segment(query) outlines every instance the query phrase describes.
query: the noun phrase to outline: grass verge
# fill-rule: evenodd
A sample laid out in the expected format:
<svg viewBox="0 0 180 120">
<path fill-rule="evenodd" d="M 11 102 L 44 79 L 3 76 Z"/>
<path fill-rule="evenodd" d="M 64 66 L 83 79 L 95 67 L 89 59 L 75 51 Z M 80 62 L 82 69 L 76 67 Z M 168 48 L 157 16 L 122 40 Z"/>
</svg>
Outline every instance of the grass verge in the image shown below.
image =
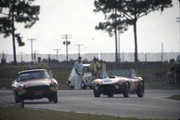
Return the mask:
<svg viewBox="0 0 180 120">
<path fill-rule="evenodd" d="M 170 97 L 170 99 L 175 100 L 179 100 L 180 102 L 180 95 L 174 95 Z"/>
<path fill-rule="evenodd" d="M 86 114 L 70 112 L 54 111 L 50 111 L 34 110 L 25 108 L 9 107 L 8 108 L 0 107 L 0 120 L 137 120 L 139 119 L 131 118 L 126 118 L 116 117 L 104 115 L 98 115 Z M 146 120 L 148 120 L 147 118 Z"/>
<path fill-rule="evenodd" d="M 144 79 L 145 83 L 145 89 L 170 89 L 168 90 L 176 89 L 180 89 L 180 82 L 179 82 L 176 84 L 168 84 L 166 83 L 167 79 L 166 74 L 163 74 L 160 78 L 155 77 L 155 73 L 161 72 L 162 73 L 166 73 L 164 72 L 168 70 L 162 68 L 161 70 L 157 69 L 158 70 L 146 69 L 142 69 L 136 70 L 136 73 Z M 0 66 L 0 89 L 11 89 L 11 85 L 13 80 L 15 80 L 16 76 L 19 71 L 27 69 L 27 67 L 25 66 Z M 68 79 L 72 68 L 62 68 L 58 67 L 60 68 L 52 68 L 53 77 L 57 80 L 60 86 L 59 87 L 60 90 L 66 90 L 68 89 L 67 84 Z"/>
</svg>

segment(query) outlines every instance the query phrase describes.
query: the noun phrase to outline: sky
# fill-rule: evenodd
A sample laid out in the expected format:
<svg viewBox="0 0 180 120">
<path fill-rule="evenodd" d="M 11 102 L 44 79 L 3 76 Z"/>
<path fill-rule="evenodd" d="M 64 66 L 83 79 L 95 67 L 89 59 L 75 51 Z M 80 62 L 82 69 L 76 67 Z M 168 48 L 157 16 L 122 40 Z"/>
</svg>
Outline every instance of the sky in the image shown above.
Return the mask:
<svg viewBox="0 0 180 120">
<path fill-rule="evenodd" d="M 15 23 L 15 27 L 17 28 L 17 33 L 19 32 L 23 38 L 23 42 L 25 42 L 25 46 L 19 48 L 16 42 L 16 53 L 31 54 L 31 43 L 29 39 L 34 38 L 33 45 L 33 49 L 36 53 L 43 54 L 56 54 L 56 49 L 60 49 L 59 54 L 66 54 L 66 46 L 62 44 L 64 40 L 62 36 L 66 34 L 70 35 L 72 37 L 68 39 L 71 43 L 68 47 L 68 53 L 71 54 L 78 53 L 78 48 L 77 44 L 81 44 L 80 50 L 81 54 L 88 53 L 115 53 L 115 41 L 114 37 L 110 37 L 108 33 L 104 31 L 95 30 L 95 27 L 99 22 L 104 21 L 104 15 L 101 13 L 94 13 L 93 11 L 94 7 L 93 0 L 46 0 L 46 2 L 43 0 L 37 0 L 33 3 L 40 6 L 40 13 L 39 17 L 40 19 L 32 28 L 28 29 L 24 29 L 24 25 L 22 24 Z M 173 0 L 173 7 L 171 8 L 165 9 L 162 13 L 159 11 L 151 13 L 139 19 L 137 23 L 138 52 L 146 53 L 151 52 L 160 53 L 162 42 L 163 44 L 163 52 L 180 52 L 180 30 L 180 23 L 178 23 L 176 19 L 179 15 L 179 4 L 178 0 Z M 134 52 L 134 36 L 132 27 L 129 27 L 127 32 L 120 34 L 120 52 Z M 5 39 L 1 34 L 0 37 L 0 53 L 13 54 L 12 40 L 11 36 Z"/>
</svg>

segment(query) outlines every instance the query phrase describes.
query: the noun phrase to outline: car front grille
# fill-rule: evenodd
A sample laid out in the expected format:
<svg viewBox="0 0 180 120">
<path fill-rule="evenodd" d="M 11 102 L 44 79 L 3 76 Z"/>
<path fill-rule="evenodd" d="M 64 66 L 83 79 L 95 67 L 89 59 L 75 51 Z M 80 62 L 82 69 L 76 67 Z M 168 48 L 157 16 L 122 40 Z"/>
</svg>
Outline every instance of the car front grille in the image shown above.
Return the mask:
<svg viewBox="0 0 180 120">
<path fill-rule="evenodd" d="M 34 86 L 26 88 L 27 93 L 28 92 L 39 91 L 49 91 L 50 90 L 50 86 L 46 85 L 41 85 L 43 86 Z"/>
<path fill-rule="evenodd" d="M 108 85 L 101 85 L 99 89 L 101 90 L 110 91 L 115 89 L 114 85 L 106 84 Z"/>
</svg>

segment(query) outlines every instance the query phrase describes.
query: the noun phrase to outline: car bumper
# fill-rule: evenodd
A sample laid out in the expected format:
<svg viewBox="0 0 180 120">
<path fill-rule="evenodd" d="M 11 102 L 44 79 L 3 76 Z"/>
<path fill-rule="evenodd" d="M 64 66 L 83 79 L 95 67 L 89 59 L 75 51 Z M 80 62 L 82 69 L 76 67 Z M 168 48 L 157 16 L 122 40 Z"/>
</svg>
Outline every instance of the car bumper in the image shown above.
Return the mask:
<svg viewBox="0 0 180 120">
<path fill-rule="evenodd" d="M 22 99 L 35 99 L 46 98 L 44 97 L 48 98 L 52 95 L 56 93 L 57 93 L 57 87 L 53 87 L 47 86 L 49 87 L 43 87 L 45 86 L 41 87 L 40 86 L 38 87 L 30 87 L 23 90 L 17 90 L 15 91 L 16 95 L 16 97 L 18 97 Z"/>
<path fill-rule="evenodd" d="M 123 90 L 122 90 L 120 85 L 115 85 L 107 84 L 107 85 L 93 86 L 93 90 L 96 91 L 97 91 L 101 94 L 107 95 L 108 94 L 119 94 L 123 92 Z"/>
</svg>

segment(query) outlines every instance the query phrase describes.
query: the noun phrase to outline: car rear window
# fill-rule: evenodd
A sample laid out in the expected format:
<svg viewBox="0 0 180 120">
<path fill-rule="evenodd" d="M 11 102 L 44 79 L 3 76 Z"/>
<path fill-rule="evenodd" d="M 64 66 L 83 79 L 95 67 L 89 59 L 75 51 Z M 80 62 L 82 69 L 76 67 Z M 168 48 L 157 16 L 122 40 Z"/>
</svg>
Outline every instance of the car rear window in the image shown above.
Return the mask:
<svg viewBox="0 0 180 120">
<path fill-rule="evenodd" d="M 17 81 L 23 81 L 37 79 L 41 79 L 50 78 L 49 74 L 45 71 L 35 71 L 31 72 L 25 72 L 18 75 Z"/>
</svg>

